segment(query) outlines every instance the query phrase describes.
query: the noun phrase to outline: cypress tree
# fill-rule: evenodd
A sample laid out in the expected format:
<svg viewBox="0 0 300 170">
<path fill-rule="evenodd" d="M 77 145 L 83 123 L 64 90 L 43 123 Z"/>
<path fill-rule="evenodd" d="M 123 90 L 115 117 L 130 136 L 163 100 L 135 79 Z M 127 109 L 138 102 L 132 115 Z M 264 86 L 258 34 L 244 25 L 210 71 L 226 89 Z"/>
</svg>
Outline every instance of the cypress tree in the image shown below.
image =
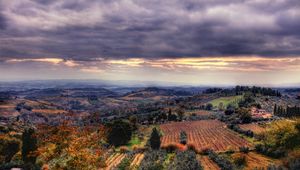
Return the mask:
<svg viewBox="0 0 300 170">
<path fill-rule="evenodd" d="M 275 104 L 273 114 L 274 112 L 274 116 L 275 115 L 279 114 L 276 112 L 278 112 L 277 107 L 277 105 Z"/>
<path fill-rule="evenodd" d="M 35 135 L 35 132 L 33 128 L 28 128 L 30 129 L 25 129 L 25 130 L 22 135 L 22 158 L 25 163 L 30 163 L 35 164 L 36 160 L 36 155 L 35 157 L 34 153 L 37 149 L 37 139 Z"/>
<path fill-rule="evenodd" d="M 161 142 L 160 141 L 160 135 L 157 129 L 155 128 L 153 128 L 151 135 L 149 141 L 150 139 L 150 147 L 153 149 L 159 149 L 160 147 Z"/>
</svg>

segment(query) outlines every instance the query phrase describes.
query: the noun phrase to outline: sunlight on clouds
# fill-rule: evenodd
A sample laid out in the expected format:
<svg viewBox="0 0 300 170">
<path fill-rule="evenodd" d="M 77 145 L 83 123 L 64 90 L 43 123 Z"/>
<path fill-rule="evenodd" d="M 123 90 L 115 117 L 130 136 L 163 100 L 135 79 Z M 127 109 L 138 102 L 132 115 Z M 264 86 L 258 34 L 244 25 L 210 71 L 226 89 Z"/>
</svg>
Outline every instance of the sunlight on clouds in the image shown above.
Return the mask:
<svg viewBox="0 0 300 170">
<path fill-rule="evenodd" d="M 45 62 L 54 64 L 58 64 L 64 61 L 63 59 L 59 58 L 38 58 L 36 59 L 11 59 L 6 61 L 8 62 L 12 62 L 10 63 L 19 62 Z"/>
<path fill-rule="evenodd" d="M 146 61 L 144 59 L 134 58 L 129 58 L 131 59 L 121 60 L 107 60 L 103 62 L 105 63 L 115 65 L 125 65 L 135 67 L 137 67 L 142 66 L 140 65 Z"/>
<path fill-rule="evenodd" d="M 68 60 L 64 62 L 65 65 L 69 67 L 72 67 L 79 66 L 81 65 L 72 60 Z"/>
<path fill-rule="evenodd" d="M 160 71 L 176 71 L 183 72 L 187 70 L 202 71 L 228 71 L 233 72 L 237 71 L 246 72 L 259 72 L 282 71 L 300 71 L 300 57 L 286 57 L 270 58 L 254 56 L 246 57 L 242 57 L 214 57 L 192 58 L 178 58 L 170 59 L 172 58 L 154 59 L 137 58 L 121 59 L 104 59 L 92 61 L 81 61 L 67 60 L 60 58 L 46 58 L 24 59 L 12 59 L 5 61 L 8 63 L 33 62 L 47 63 L 56 66 L 65 66 L 76 69 L 83 72 L 95 73 L 112 72 L 116 72 L 122 70 L 123 72 L 130 71 L 134 69 L 140 70 L 147 69 L 152 69 Z"/>
</svg>

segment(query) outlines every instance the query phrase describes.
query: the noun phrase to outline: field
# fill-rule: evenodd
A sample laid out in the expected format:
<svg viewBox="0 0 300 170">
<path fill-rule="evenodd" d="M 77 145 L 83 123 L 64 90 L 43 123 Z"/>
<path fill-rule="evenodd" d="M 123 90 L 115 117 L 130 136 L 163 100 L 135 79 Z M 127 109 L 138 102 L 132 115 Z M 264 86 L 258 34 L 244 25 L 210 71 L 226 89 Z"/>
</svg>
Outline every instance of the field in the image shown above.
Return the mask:
<svg viewBox="0 0 300 170">
<path fill-rule="evenodd" d="M 32 112 L 37 113 L 46 114 L 47 115 L 51 115 L 67 113 L 65 110 L 57 109 L 33 109 Z"/>
<path fill-rule="evenodd" d="M 181 131 L 185 131 L 187 134 L 187 140 L 188 144 L 194 144 L 197 150 L 197 151 L 201 151 L 205 149 L 211 149 L 217 152 L 223 152 L 229 150 L 233 150 L 237 151 L 240 147 L 244 146 L 251 147 L 251 144 L 231 131 L 226 128 L 225 124 L 217 120 L 199 120 L 201 121 L 185 122 L 177 122 L 160 125 L 160 129 L 161 129 L 163 133 L 162 142 L 163 147 L 169 144 L 174 143 L 179 143 L 179 135 Z"/>
<path fill-rule="evenodd" d="M 236 157 L 245 156 L 246 160 L 246 167 L 244 168 L 245 170 L 262 169 L 267 169 L 268 165 L 276 163 L 275 162 L 275 161 L 260 154 L 258 154 L 254 152 L 250 152 L 246 154 L 237 153 L 232 155 L 234 157 Z"/>
<path fill-rule="evenodd" d="M 105 161 L 106 166 L 107 165 L 103 170 L 109 170 L 115 168 L 126 156 L 126 154 L 118 153 L 116 153 L 112 155 Z"/>
<path fill-rule="evenodd" d="M 222 103 L 224 107 L 225 107 L 230 104 L 234 105 L 235 106 L 237 105 L 238 101 L 240 101 L 241 100 L 243 96 L 241 95 L 237 95 L 239 96 L 222 97 L 215 99 L 209 102 L 210 103 L 214 106 L 212 107 L 219 107 L 220 103 Z"/>
<path fill-rule="evenodd" d="M 255 134 L 259 134 L 265 131 L 266 129 L 262 127 L 257 124 L 253 123 L 249 124 L 243 124 L 239 125 L 240 128 L 244 130 L 250 130 L 254 132 Z"/>
<path fill-rule="evenodd" d="M 221 170 L 221 168 L 207 156 L 198 156 L 198 160 L 199 160 L 204 169 L 205 170 Z"/>
<path fill-rule="evenodd" d="M 144 158 L 144 154 L 142 153 L 137 153 L 132 161 L 130 165 L 130 168 L 134 169 L 135 167 L 139 166 L 139 165 L 143 159 Z"/>
</svg>

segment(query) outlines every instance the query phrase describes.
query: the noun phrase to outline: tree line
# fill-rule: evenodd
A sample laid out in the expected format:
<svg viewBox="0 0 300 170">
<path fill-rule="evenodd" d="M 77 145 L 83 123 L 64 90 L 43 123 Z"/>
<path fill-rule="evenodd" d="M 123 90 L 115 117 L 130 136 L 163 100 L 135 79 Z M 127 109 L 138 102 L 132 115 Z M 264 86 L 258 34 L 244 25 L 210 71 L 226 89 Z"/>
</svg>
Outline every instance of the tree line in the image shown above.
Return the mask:
<svg viewBox="0 0 300 170">
<path fill-rule="evenodd" d="M 283 107 L 285 106 L 277 106 L 275 103 L 274 110 L 274 115 L 282 117 L 287 117 L 300 116 L 300 107 L 296 106 L 292 107 L 288 106 Z"/>
<path fill-rule="evenodd" d="M 249 92 L 255 95 L 259 94 L 265 96 L 274 96 L 281 97 L 281 93 L 277 90 L 275 90 L 271 88 L 264 87 L 252 86 L 253 87 L 245 86 L 237 86 L 231 89 L 212 88 L 210 88 L 206 89 L 203 93 L 208 94 L 212 93 L 216 93 L 218 92 L 222 95 L 226 96 L 237 95 L 241 95 L 248 92 L 249 94 Z"/>
</svg>

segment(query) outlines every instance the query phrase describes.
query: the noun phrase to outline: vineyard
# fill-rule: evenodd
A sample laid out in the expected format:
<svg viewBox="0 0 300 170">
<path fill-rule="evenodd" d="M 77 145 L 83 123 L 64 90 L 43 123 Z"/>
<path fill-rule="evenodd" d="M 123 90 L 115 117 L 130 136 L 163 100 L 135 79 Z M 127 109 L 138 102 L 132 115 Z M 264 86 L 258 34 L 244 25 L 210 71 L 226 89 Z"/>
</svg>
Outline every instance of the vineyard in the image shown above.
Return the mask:
<svg viewBox="0 0 300 170">
<path fill-rule="evenodd" d="M 99 169 L 102 170 L 107 170 L 118 169 L 118 165 L 126 158 L 131 157 L 128 154 L 124 153 L 114 153 L 108 157 L 105 162 L 106 166 L 106 167 Z M 132 169 L 136 169 L 140 164 L 144 157 L 144 153 L 137 153 L 133 155 L 130 160 L 130 164 L 129 164 L 128 168 Z"/>
<path fill-rule="evenodd" d="M 244 130 L 250 130 L 256 134 L 258 134 L 264 132 L 266 129 L 262 127 L 257 124 L 252 123 L 250 124 L 243 124 L 239 125 L 240 128 Z"/>
<path fill-rule="evenodd" d="M 208 156 L 198 156 L 198 160 L 199 160 L 204 169 L 205 170 L 221 170 L 221 168 L 214 162 L 210 159 L 209 158 Z"/>
<path fill-rule="evenodd" d="M 139 165 L 143 159 L 144 158 L 144 154 L 143 153 L 139 153 L 137 154 L 136 154 L 133 160 L 130 165 L 130 168 L 134 169 L 135 167 L 139 166 Z"/>
<path fill-rule="evenodd" d="M 115 168 L 126 156 L 126 154 L 116 153 L 114 154 L 112 154 L 105 162 L 105 164 L 108 166 L 103 169 L 105 170 L 109 170 Z"/>
<path fill-rule="evenodd" d="M 163 147 L 168 145 L 172 143 L 179 143 L 179 135 L 181 131 L 185 131 L 187 134 L 187 140 L 188 144 L 192 144 L 196 147 L 197 151 L 201 151 L 207 149 L 211 149 L 217 152 L 223 152 L 229 150 L 239 150 L 239 148 L 243 146 L 247 147 L 251 147 L 251 144 L 244 139 L 238 136 L 233 132 L 227 129 L 224 123 L 217 120 L 199 120 L 201 121 L 185 122 L 177 122 L 160 125 L 160 127 L 163 133 L 162 142 Z"/>
<path fill-rule="evenodd" d="M 238 153 L 234 155 L 239 157 L 244 155 L 246 157 L 246 161 L 247 163 L 245 168 L 246 170 L 259 169 L 267 169 L 268 165 L 273 164 L 274 164 L 274 160 L 271 159 L 259 154 L 252 152 L 248 152 L 250 153 L 244 154 Z"/>
</svg>

